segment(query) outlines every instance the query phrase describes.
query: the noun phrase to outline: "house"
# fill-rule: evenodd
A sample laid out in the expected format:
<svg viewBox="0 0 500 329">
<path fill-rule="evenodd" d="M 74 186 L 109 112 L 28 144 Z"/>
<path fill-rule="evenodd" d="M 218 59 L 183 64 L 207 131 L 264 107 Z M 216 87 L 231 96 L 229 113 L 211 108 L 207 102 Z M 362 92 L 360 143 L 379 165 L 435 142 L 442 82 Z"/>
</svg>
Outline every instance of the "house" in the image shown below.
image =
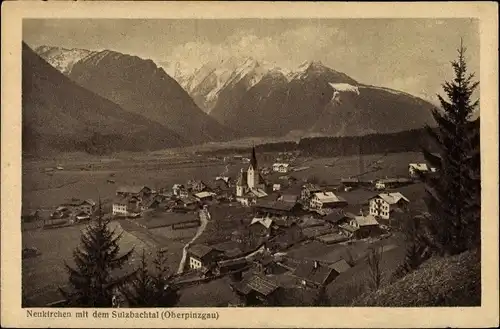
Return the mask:
<svg viewBox="0 0 500 329">
<path fill-rule="evenodd" d="M 324 287 L 331 283 L 335 278 L 338 274 L 335 270 L 327 266 L 321 265 L 317 260 L 312 262 L 306 262 L 301 264 L 294 270 L 293 274 L 296 278 L 300 280 L 300 284 L 306 287 L 317 288 Z"/>
<path fill-rule="evenodd" d="M 262 305 L 273 304 L 272 301 L 277 295 L 280 288 L 278 284 L 273 280 L 265 275 L 254 273 L 250 273 L 240 282 L 233 284 L 233 288 L 236 293 L 242 297 L 245 301 L 245 305 Z"/>
<path fill-rule="evenodd" d="M 219 261 L 216 263 L 216 267 L 214 271 L 215 276 L 216 275 L 221 275 L 229 273 L 240 272 L 249 267 L 249 262 L 244 258 L 237 258 L 235 259 L 231 259 Z"/>
<path fill-rule="evenodd" d="M 353 234 L 358 238 L 365 238 L 371 236 L 377 235 L 381 232 L 379 223 L 373 215 L 369 215 L 365 216 L 357 216 L 348 223 L 353 227 L 356 228 L 356 232 Z"/>
<path fill-rule="evenodd" d="M 250 232 L 254 235 L 263 237 L 264 236 L 269 236 L 271 232 L 271 225 L 273 224 L 273 220 L 271 218 L 267 217 L 257 217 L 253 218 L 249 226 Z"/>
<path fill-rule="evenodd" d="M 314 193 L 322 192 L 323 190 L 322 188 L 317 185 L 309 183 L 304 185 L 303 184 L 300 194 L 300 198 L 308 204 Z"/>
<path fill-rule="evenodd" d="M 333 208 L 345 207 L 347 204 L 346 200 L 342 198 L 337 196 L 332 192 L 315 192 L 312 197 L 309 204 L 310 208 L 314 209 Z"/>
<path fill-rule="evenodd" d="M 272 166 L 274 172 L 285 173 L 287 173 L 288 172 L 290 167 L 288 163 L 274 163 Z"/>
<path fill-rule="evenodd" d="M 187 190 L 192 193 L 198 193 L 206 190 L 208 186 L 203 181 L 199 180 L 189 180 L 187 184 Z"/>
<path fill-rule="evenodd" d="M 338 226 L 342 234 L 349 238 L 353 238 L 358 230 L 358 228 L 353 226 L 348 223 L 344 223 L 346 224 L 341 224 Z"/>
<path fill-rule="evenodd" d="M 172 188 L 172 192 L 175 197 L 183 198 L 189 196 L 187 188 L 182 184 L 174 184 Z"/>
<path fill-rule="evenodd" d="M 376 181 L 375 185 L 375 189 L 380 190 L 382 190 L 388 188 L 395 188 L 411 184 L 414 182 L 410 179 L 406 178 L 387 178 L 385 179 L 380 179 Z"/>
<path fill-rule="evenodd" d="M 290 194 L 281 194 L 278 198 L 277 200 L 279 201 L 291 203 L 295 204 L 296 203 L 299 201 L 299 197 L 298 195 Z"/>
<path fill-rule="evenodd" d="M 273 183 L 272 186 L 272 191 L 277 191 L 281 190 L 281 184 L 277 183 Z"/>
<path fill-rule="evenodd" d="M 152 190 L 148 187 L 146 186 L 122 186 L 117 189 L 116 194 L 118 196 L 131 196 L 142 197 L 151 195 Z"/>
<path fill-rule="evenodd" d="M 289 216 L 294 215 L 298 215 L 302 212 L 301 205 L 298 203 L 288 202 L 282 201 L 276 200 L 278 201 L 259 201 L 255 203 L 253 207 L 256 213 L 264 215 Z"/>
<path fill-rule="evenodd" d="M 204 192 L 195 193 L 194 196 L 199 202 L 208 202 L 213 200 L 213 198 L 216 194 L 211 192 L 203 191 Z"/>
<path fill-rule="evenodd" d="M 112 206 L 112 214 L 115 216 L 127 216 L 134 213 L 140 213 L 142 210 L 142 199 L 137 196 L 125 196 L 117 196 L 114 200 Z"/>
<path fill-rule="evenodd" d="M 385 219 L 389 219 L 392 211 L 399 209 L 405 211 L 408 209 L 409 200 L 399 192 L 394 193 L 381 193 L 369 199 L 369 211 L 371 215 L 379 217 Z"/>
<path fill-rule="evenodd" d="M 346 191 L 349 189 L 353 189 L 359 187 L 360 185 L 361 184 L 359 179 L 357 178 L 343 178 L 345 179 L 341 179 L 341 183 Z"/>
<path fill-rule="evenodd" d="M 208 269 L 212 268 L 220 257 L 222 253 L 206 245 L 202 244 L 196 244 L 190 246 L 187 251 L 189 262 L 189 268 L 195 270 L 201 270 Z"/>
<path fill-rule="evenodd" d="M 334 270 L 337 274 L 337 276 L 349 270 L 352 267 L 343 259 L 340 260 L 328 266 L 330 268 Z"/>
<path fill-rule="evenodd" d="M 350 219 L 354 217 L 354 215 L 349 213 L 344 212 L 342 209 L 333 209 L 330 213 L 322 218 L 323 220 L 332 224 L 337 225 L 344 223 L 346 223 L 350 221 Z"/>
<path fill-rule="evenodd" d="M 65 208 L 71 213 L 75 214 L 76 213 L 83 212 L 89 215 L 91 215 L 95 210 L 96 204 L 93 200 L 89 199 L 83 200 L 77 199 L 73 199 L 69 202 L 67 202 L 60 205 L 60 207 Z"/>
<path fill-rule="evenodd" d="M 426 163 L 410 163 L 408 167 L 409 175 L 410 177 L 414 178 L 418 178 L 418 174 L 419 172 L 424 173 L 426 173 L 430 171 L 430 169 Z"/>
</svg>

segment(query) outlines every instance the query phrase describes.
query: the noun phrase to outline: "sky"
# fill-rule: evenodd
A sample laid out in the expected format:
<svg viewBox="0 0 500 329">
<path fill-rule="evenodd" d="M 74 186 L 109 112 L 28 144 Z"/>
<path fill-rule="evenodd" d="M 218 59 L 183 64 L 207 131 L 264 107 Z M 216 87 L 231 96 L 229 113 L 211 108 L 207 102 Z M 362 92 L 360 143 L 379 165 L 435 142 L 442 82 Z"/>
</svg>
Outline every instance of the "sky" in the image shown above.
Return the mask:
<svg viewBox="0 0 500 329">
<path fill-rule="evenodd" d="M 479 74 L 479 26 L 477 20 L 469 19 L 404 19 L 155 19 L 25 19 L 23 23 L 23 39 L 30 46 L 46 45 L 95 50 L 109 49 L 153 60 L 157 63 L 177 63 L 183 72 L 190 72 L 209 61 L 218 61 L 233 56 L 248 56 L 260 61 L 266 61 L 286 69 L 294 69 L 307 60 L 320 61 L 328 67 L 345 73 L 360 82 L 402 90 L 434 102 L 436 93 L 442 93 L 441 83 L 454 77 L 450 61 L 455 60 L 461 37 L 467 49 L 466 57 L 470 71 Z"/>
</svg>

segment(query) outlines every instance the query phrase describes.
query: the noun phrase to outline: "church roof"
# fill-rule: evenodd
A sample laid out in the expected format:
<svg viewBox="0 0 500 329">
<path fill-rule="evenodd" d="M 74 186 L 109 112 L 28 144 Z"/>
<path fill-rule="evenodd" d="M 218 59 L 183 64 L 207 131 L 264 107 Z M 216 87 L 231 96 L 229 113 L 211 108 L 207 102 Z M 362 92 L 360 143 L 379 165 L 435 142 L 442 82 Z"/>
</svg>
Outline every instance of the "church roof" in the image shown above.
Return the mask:
<svg viewBox="0 0 500 329">
<path fill-rule="evenodd" d="M 255 170 L 257 167 L 257 160 L 256 156 L 255 147 L 253 147 L 252 150 L 252 154 L 250 164 Z"/>
</svg>

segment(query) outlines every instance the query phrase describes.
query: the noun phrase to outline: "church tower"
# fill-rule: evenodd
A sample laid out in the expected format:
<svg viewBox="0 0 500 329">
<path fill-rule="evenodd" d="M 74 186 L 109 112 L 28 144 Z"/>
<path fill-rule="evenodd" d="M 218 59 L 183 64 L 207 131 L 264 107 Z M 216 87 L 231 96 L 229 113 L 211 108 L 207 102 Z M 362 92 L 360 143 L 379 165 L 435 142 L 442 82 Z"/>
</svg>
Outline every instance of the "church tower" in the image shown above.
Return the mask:
<svg viewBox="0 0 500 329">
<path fill-rule="evenodd" d="M 247 173 L 247 184 L 249 188 L 256 188 L 259 184 L 259 174 L 256 156 L 255 147 L 253 147 L 252 151 L 252 155 L 250 160 L 250 164 Z"/>
</svg>

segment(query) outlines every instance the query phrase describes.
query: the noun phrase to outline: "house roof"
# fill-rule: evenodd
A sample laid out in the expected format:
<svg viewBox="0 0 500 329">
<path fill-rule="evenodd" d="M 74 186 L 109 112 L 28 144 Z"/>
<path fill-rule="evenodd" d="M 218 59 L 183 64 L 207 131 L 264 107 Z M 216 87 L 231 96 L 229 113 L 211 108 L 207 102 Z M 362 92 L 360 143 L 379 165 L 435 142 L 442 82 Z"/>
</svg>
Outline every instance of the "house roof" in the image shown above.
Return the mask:
<svg viewBox="0 0 500 329">
<path fill-rule="evenodd" d="M 346 214 L 341 210 L 337 209 L 333 209 L 333 211 L 328 214 L 324 217 L 323 218 L 324 220 L 332 223 L 336 223 L 346 217 Z"/>
<path fill-rule="evenodd" d="M 409 168 L 412 168 L 423 171 L 428 171 L 429 169 L 428 165 L 425 163 L 410 163 L 409 166 Z"/>
<path fill-rule="evenodd" d="M 399 192 L 396 192 L 392 193 L 381 193 L 369 199 L 380 198 L 387 202 L 389 204 L 395 204 L 399 202 L 401 200 L 405 200 L 403 201 L 409 202 L 409 200 L 403 195 Z"/>
<path fill-rule="evenodd" d="M 257 218 L 253 218 L 251 224 L 249 225 L 253 225 L 257 223 L 258 223 L 262 225 L 267 228 L 268 228 L 272 225 L 273 221 L 271 218 L 259 218 L 255 217 Z"/>
<path fill-rule="evenodd" d="M 276 166 L 288 167 L 290 165 L 287 163 L 275 163 L 274 162 L 273 167 Z"/>
<path fill-rule="evenodd" d="M 281 201 L 286 202 L 292 203 L 296 203 L 297 202 L 299 198 L 298 195 L 290 194 L 282 194 L 280 197 Z"/>
<path fill-rule="evenodd" d="M 343 259 L 340 260 L 328 266 L 332 269 L 335 270 L 338 274 L 345 272 L 351 268 L 351 266 Z"/>
<path fill-rule="evenodd" d="M 278 284 L 266 277 L 258 274 L 254 274 L 249 277 L 244 279 L 239 286 L 238 290 L 246 294 L 253 290 L 265 296 L 269 295 L 279 288 Z"/>
<path fill-rule="evenodd" d="M 357 231 L 359 229 L 348 224 L 342 224 L 338 226 L 340 227 L 339 228 L 345 229 L 345 230 L 350 232 L 352 233 Z"/>
<path fill-rule="evenodd" d="M 93 200 L 89 199 L 84 200 L 78 199 L 73 199 L 61 205 L 62 206 L 79 206 L 86 203 L 92 206 L 95 206 L 96 203 Z"/>
<path fill-rule="evenodd" d="M 360 227 L 363 226 L 379 225 L 378 221 L 376 220 L 374 216 L 370 215 L 366 215 L 368 216 L 356 216 L 354 220 L 355 220 Z"/>
<path fill-rule="evenodd" d="M 326 266 L 319 265 L 316 269 L 314 266 L 314 262 L 307 262 L 299 265 L 294 272 L 295 276 L 320 285 L 323 285 L 331 274 L 333 269 Z"/>
<path fill-rule="evenodd" d="M 210 197 L 216 194 L 213 193 L 204 191 L 202 192 L 200 192 L 193 195 L 198 198 L 203 198 Z"/>
<path fill-rule="evenodd" d="M 189 252 L 195 256 L 199 258 L 203 258 L 204 257 L 214 250 L 214 249 L 206 245 L 202 244 L 196 244 L 189 247 Z"/>
<path fill-rule="evenodd" d="M 136 194 L 140 193 L 144 188 L 150 189 L 148 187 L 144 186 L 122 186 L 117 189 L 117 193 L 127 193 Z"/>
<path fill-rule="evenodd" d="M 252 192 L 257 198 L 261 198 L 267 196 L 267 194 L 264 190 L 257 188 L 252 188 L 251 190 L 251 194 Z"/>
<path fill-rule="evenodd" d="M 322 202 L 326 203 L 331 202 L 337 202 L 342 201 L 332 192 L 317 192 L 313 194 L 315 195 L 314 196 Z"/>
<path fill-rule="evenodd" d="M 268 201 L 264 202 L 259 202 L 253 206 L 256 208 L 272 210 L 285 211 L 291 211 L 296 205 L 296 203 L 287 202 L 281 201 Z"/>
</svg>

